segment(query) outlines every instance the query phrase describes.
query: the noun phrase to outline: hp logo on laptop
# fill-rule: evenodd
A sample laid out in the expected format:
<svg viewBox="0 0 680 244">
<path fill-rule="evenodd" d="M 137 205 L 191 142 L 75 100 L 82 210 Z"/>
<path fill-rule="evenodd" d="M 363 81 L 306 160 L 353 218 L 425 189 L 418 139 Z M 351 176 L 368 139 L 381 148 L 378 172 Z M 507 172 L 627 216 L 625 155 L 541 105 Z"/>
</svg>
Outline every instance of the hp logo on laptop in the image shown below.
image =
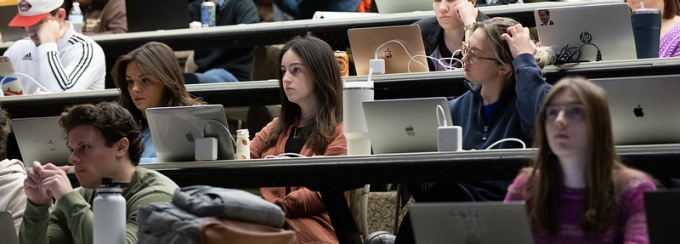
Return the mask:
<svg viewBox="0 0 680 244">
<path fill-rule="evenodd" d="M 588 32 L 585 31 L 580 34 L 580 40 L 584 43 L 590 43 L 592 40 L 592 35 Z"/>
</svg>

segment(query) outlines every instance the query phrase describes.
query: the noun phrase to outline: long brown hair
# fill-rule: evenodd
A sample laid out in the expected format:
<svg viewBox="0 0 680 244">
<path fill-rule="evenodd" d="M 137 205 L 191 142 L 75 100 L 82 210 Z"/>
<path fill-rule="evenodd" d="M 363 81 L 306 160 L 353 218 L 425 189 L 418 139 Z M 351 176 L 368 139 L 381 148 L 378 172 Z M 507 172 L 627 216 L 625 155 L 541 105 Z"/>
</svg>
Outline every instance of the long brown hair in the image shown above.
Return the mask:
<svg viewBox="0 0 680 244">
<path fill-rule="evenodd" d="M 278 64 L 280 68 L 283 55 L 289 50 L 299 55 L 303 63 L 309 71 L 314 83 L 314 91 L 317 102 L 317 110 L 311 122 L 304 130 L 303 135 L 308 138 L 306 145 L 317 154 L 322 154 L 335 136 L 335 130 L 342 121 L 342 82 L 337 61 L 331 47 L 324 41 L 312 36 L 298 36 L 287 42 L 279 54 Z M 281 108 L 278 122 L 272 127 L 272 131 L 263 148 L 268 148 L 274 146 L 282 134 L 301 119 L 301 110 L 298 105 L 288 100 L 283 87 L 283 72 L 279 71 L 278 75 L 280 91 Z"/>
<path fill-rule="evenodd" d="M 664 2 L 663 16 L 661 17 L 664 19 L 671 19 L 675 17 L 676 16 L 680 15 L 680 1 L 676 0 L 663 0 Z"/>
<path fill-rule="evenodd" d="M 140 121 L 143 128 L 148 125 L 142 115 L 142 111 L 138 110 L 132 101 L 131 96 L 127 88 L 126 71 L 128 64 L 132 63 L 136 63 L 140 70 L 144 73 L 154 77 L 162 83 L 165 91 L 163 101 L 164 106 L 185 106 L 203 104 L 202 99 L 191 96 L 186 89 L 183 75 L 181 69 L 172 49 L 168 46 L 159 42 L 149 42 L 124 55 L 119 57 L 112 69 L 111 74 L 114 82 L 120 93 L 118 103 L 130 111 L 136 121 Z"/>
<path fill-rule="evenodd" d="M 564 179 L 563 172 L 558 159 L 551 151 L 545 130 L 546 122 L 546 105 L 550 104 L 554 97 L 567 90 L 571 90 L 584 107 L 584 120 L 587 126 L 588 137 L 588 148 L 585 175 L 585 186 L 587 193 L 580 225 L 583 230 L 589 232 L 604 232 L 610 225 L 618 208 L 617 187 L 613 178 L 614 170 L 624 168 L 616 154 L 612 131 L 610 114 L 606 92 L 598 86 L 582 78 L 576 77 L 572 77 L 559 80 L 547 95 L 537 119 L 535 130 L 534 147 L 538 147 L 538 153 L 532 163 L 533 169 L 530 174 L 528 182 L 527 198 L 530 220 L 545 236 L 556 235 L 559 231 L 559 222 L 558 207 L 562 192 Z"/>
</svg>

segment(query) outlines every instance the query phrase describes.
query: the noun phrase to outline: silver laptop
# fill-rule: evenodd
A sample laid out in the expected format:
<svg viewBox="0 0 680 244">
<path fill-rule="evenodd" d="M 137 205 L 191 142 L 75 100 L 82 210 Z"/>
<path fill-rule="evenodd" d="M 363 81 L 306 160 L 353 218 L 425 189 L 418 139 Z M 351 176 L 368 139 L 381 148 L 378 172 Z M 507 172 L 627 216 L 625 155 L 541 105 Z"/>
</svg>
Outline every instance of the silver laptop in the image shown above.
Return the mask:
<svg viewBox="0 0 680 244">
<path fill-rule="evenodd" d="M 3 240 L 2 243 L 11 244 L 19 244 L 16 228 L 14 224 L 12 214 L 8 211 L 0 211 L 0 236 Z"/>
<path fill-rule="evenodd" d="M 399 73 L 430 72 L 425 54 L 424 46 L 420 31 L 420 27 L 416 25 L 398 25 L 393 26 L 361 28 L 347 29 L 348 37 L 352 53 L 353 60 L 357 75 L 367 75 L 369 71 L 369 60 L 376 58 L 385 60 L 385 73 Z"/>
<path fill-rule="evenodd" d="M 26 31 L 22 28 L 18 27 L 9 27 L 8 24 L 18 13 L 17 2 L 13 0 L 13 5 L 3 5 L 1 0 L 0 3 L 0 33 L 2 37 L 2 41 L 5 42 L 15 41 L 23 38 L 28 36 Z"/>
<path fill-rule="evenodd" d="M 437 151 L 437 132 L 439 125 L 445 122 L 448 126 L 452 124 L 448 104 L 446 98 L 440 97 L 433 97 L 429 98 L 395 99 L 388 100 L 364 101 L 363 106 L 369 136 L 374 154 L 421 152 L 432 152 Z M 438 106 L 442 107 L 438 118 Z"/>
<path fill-rule="evenodd" d="M 67 141 L 62 129 L 59 124 L 59 116 L 51 117 L 17 118 L 11 120 L 12 126 L 23 161 L 27 165 L 32 165 L 32 161 L 38 161 L 43 164 L 50 163 L 57 165 L 68 165 L 68 159 L 71 153 L 67 146 Z"/>
<path fill-rule="evenodd" d="M 380 14 L 395 13 L 407 12 L 420 11 L 429 11 L 433 10 L 433 0 L 375 0 L 376 5 L 377 9 Z"/>
<path fill-rule="evenodd" d="M 637 59 L 636 49 L 631 22 L 629 6 L 625 3 L 615 3 L 587 4 L 575 6 L 541 8 L 534 11 L 537 32 L 542 46 L 550 46 L 558 58 L 556 62 L 560 62 L 559 54 L 563 48 L 565 50 L 563 57 L 570 62 L 597 61 L 597 52 L 599 48 L 602 61 Z M 550 24 L 541 26 L 541 22 L 538 11 L 548 9 Z M 580 52 L 576 52 L 580 48 Z"/>
<path fill-rule="evenodd" d="M 616 145 L 636 144 L 680 143 L 680 111 L 677 106 L 680 102 L 680 74 L 674 75 L 642 76 L 590 79 L 596 84 L 604 88 L 608 95 L 614 138 Z"/>
<path fill-rule="evenodd" d="M 148 122 L 157 157 L 159 162 L 172 162 L 195 161 L 195 139 L 205 137 L 214 137 L 218 139 L 218 160 L 223 160 L 234 159 L 234 144 L 232 143 L 223 106 L 218 104 L 205 105 L 168 107 L 147 108 L 146 113 Z"/>
<path fill-rule="evenodd" d="M 462 202 L 458 203 L 416 203 L 411 206 L 409 211 L 416 243 L 435 244 L 444 243 L 448 244 L 487 243 L 533 243 L 533 239 L 526 209 L 524 202 L 512 202 L 508 203 L 496 202 Z"/>
</svg>

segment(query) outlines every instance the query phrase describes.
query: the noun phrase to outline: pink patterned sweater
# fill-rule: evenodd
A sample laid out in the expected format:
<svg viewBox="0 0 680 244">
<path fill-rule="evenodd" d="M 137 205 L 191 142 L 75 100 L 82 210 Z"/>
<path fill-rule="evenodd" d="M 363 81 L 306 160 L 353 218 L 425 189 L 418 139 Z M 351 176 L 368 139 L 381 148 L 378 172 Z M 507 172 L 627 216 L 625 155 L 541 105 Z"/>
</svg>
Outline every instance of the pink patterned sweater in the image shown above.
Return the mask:
<svg viewBox="0 0 680 244">
<path fill-rule="evenodd" d="M 619 194 L 620 207 L 617 212 L 614 223 L 605 233 L 589 233 L 582 231 L 579 225 L 581 214 L 584 208 L 583 204 L 588 192 L 584 189 L 564 188 L 558 215 L 560 219 L 560 231 L 556 236 L 544 236 L 533 227 L 534 243 L 649 243 L 643 195 L 647 191 L 655 191 L 656 187 L 650 178 L 640 171 L 631 169 L 616 170 L 614 177 L 620 187 Z M 505 201 L 512 201 L 525 200 L 528 176 L 527 172 L 521 172 L 509 187 Z"/>
</svg>

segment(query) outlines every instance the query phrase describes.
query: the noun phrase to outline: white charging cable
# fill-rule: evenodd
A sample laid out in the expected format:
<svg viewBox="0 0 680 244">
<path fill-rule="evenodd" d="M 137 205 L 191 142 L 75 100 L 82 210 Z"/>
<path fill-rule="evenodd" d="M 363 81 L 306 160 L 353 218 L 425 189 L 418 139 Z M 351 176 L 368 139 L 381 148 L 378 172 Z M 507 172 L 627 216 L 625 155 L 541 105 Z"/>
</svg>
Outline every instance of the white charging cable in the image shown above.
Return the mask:
<svg viewBox="0 0 680 244">
<path fill-rule="evenodd" d="M 445 117 L 445 113 L 443 108 L 441 105 L 437 105 L 436 110 L 436 114 L 439 125 L 440 126 L 438 127 L 449 126 Z"/>
<path fill-rule="evenodd" d="M 488 150 L 497 145 L 503 142 L 510 141 L 514 141 L 519 143 L 522 145 L 522 149 L 526 149 L 526 145 L 522 140 L 515 138 L 503 138 L 505 139 L 501 139 L 495 142 L 486 148 L 485 150 Z"/>
<path fill-rule="evenodd" d="M 43 86 L 32 77 L 28 75 L 23 73 L 16 72 L 13 74 L 17 75 L 21 75 L 28 78 L 33 82 L 41 89 L 47 92 L 53 92 Z M 38 90 L 35 92 L 37 93 L 40 91 Z"/>
<path fill-rule="evenodd" d="M 283 154 L 275 155 L 268 155 L 263 158 L 266 159 L 270 159 L 283 158 L 300 157 L 306 157 L 306 156 L 296 153 L 281 153 Z"/>
<path fill-rule="evenodd" d="M 375 50 L 374 57 L 376 59 L 378 59 L 378 52 L 381 48 L 390 43 L 396 43 L 400 45 L 405 51 L 406 53 L 409 57 L 409 61 L 407 64 L 407 69 L 409 73 L 411 73 L 410 68 L 410 64 L 414 59 L 414 55 L 413 57 L 403 43 L 397 40 L 390 40 L 382 44 Z M 428 65 L 420 61 L 416 60 L 415 61 L 415 62 L 426 67 L 428 67 Z"/>
</svg>

